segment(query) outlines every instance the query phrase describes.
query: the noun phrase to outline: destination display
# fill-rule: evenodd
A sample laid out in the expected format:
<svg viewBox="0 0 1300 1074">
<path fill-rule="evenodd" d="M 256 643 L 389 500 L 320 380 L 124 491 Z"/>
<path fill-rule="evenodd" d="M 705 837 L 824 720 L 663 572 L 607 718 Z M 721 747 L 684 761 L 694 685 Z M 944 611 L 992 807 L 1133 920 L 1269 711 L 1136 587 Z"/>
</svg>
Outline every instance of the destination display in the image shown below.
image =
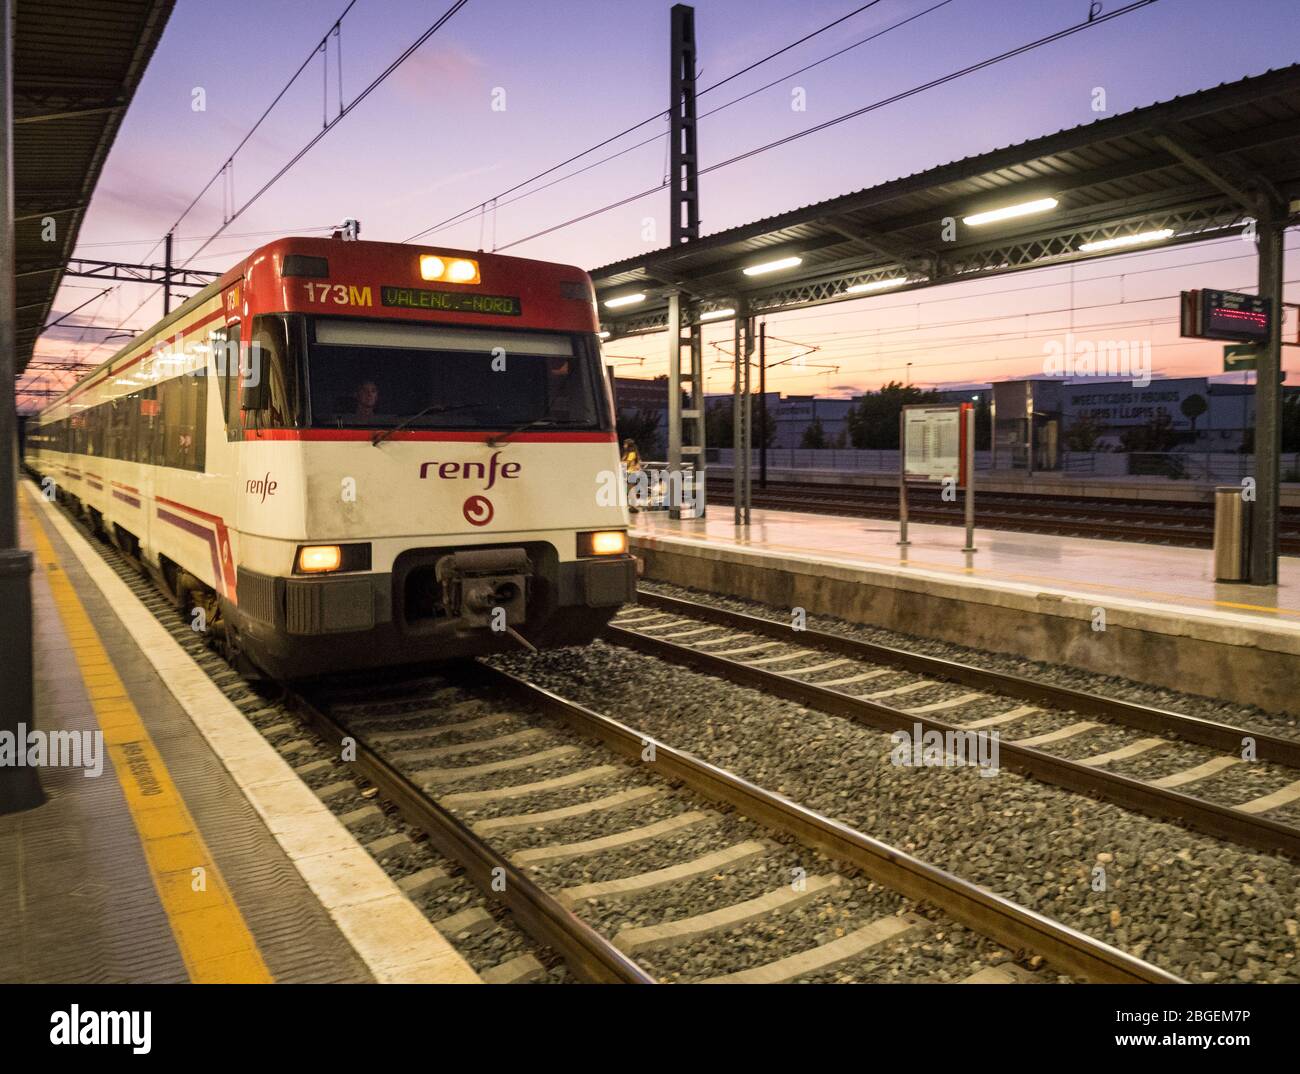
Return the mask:
<svg viewBox="0 0 1300 1074">
<path fill-rule="evenodd" d="M 1181 335 L 1185 337 L 1246 342 L 1266 342 L 1269 336 L 1271 320 L 1271 302 L 1267 299 L 1244 293 L 1207 289 L 1182 291 L 1181 314 Z"/>
<path fill-rule="evenodd" d="M 1209 338 L 1225 338 L 1229 336 L 1249 341 L 1262 341 L 1269 337 L 1269 300 L 1253 295 L 1215 290 L 1201 290 L 1202 315 L 1201 320 L 1202 331 Z"/>
<path fill-rule="evenodd" d="M 520 316 L 522 312 L 521 303 L 518 297 L 490 295 L 460 291 L 446 291 L 384 285 L 380 287 L 381 304 L 386 307 L 513 316 Z"/>
</svg>

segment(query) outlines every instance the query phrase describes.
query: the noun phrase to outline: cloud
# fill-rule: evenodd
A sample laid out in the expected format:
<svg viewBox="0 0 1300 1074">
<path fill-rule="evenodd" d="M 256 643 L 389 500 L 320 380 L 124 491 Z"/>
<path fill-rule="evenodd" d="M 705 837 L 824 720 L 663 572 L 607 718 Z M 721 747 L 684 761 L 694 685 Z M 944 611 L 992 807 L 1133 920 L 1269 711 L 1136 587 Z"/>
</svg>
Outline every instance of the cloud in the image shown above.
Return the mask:
<svg viewBox="0 0 1300 1074">
<path fill-rule="evenodd" d="M 433 99 L 433 93 L 454 93 L 478 86 L 480 82 L 485 64 L 479 57 L 464 47 L 448 42 L 433 47 L 420 50 L 413 54 L 393 76 L 392 81 L 400 95 L 427 102 Z"/>
</svg>

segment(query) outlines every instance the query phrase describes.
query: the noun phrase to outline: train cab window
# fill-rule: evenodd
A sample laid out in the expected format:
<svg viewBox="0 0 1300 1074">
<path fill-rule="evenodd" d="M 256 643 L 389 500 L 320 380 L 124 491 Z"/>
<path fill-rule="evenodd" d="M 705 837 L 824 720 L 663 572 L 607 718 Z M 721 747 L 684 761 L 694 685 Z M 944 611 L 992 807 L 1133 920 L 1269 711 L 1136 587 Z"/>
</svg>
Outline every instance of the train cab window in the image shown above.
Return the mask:
<svg viewBox="0 0 1300 1074">
<path fill-rule="evenodd" d="M 596 430 L 607 422 L 598 355 L 583 337 L 556 333 L 315 319 L 308 359 L 313 425 L 380 429 L 408 422 L 415 428 L 499 430 L 527 426 Z"/>
<path fill-rule="evenodd" d="M 238 440 L 242 435 L 242 419 L 240 399 L 241 325 L 237 320 L 212 333 L 214 365 L 228 440 Z"/>
</svg>

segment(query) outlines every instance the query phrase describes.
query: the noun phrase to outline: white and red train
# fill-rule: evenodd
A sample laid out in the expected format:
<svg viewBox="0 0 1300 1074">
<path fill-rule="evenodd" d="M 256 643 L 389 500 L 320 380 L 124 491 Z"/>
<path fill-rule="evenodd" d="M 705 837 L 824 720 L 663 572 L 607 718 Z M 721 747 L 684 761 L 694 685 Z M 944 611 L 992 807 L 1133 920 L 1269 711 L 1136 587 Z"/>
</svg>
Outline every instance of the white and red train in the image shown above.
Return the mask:
<svg viewBox="0 0 1300 1074">
<path fill-rule="evenodd" d="M 381 243 L 287 237 L 262 247 L 94 370 L 30 422 L 24 461 L 46 486 L 143 565 L 181 606 L 197 608 L 236 665 L 279 678 L 469 656 L 518 646 L 521 637 L 537 647 L 586 642 L 635 594 L 635 563 L 627 551 L 627 511 L 617 494 L 619 460 L 611 401 L 601 362 L 593 289 L 582 269 L 512 257 Z"/>
</svg>

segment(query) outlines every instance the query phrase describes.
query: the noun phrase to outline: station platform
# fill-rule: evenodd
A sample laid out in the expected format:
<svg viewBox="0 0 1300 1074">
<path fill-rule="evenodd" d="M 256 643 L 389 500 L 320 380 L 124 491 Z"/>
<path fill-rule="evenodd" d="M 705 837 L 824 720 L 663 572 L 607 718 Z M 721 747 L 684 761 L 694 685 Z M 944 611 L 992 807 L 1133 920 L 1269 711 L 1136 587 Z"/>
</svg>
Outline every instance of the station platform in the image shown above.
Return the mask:
<svg viewBox="0 0 1300 1074">
<path fill-rule="evenodd" d="M 0 982 L 24 983 L 476 982 L 471 968 L 61 514 L 23 481 L 19 492 L 24 546 L 36 553 L 33 581 L 36 702 L 27 760 L 38 762 L 45 803 L 0 819 Z M 62 732 L 61 765 L 53 767 L 55 732 Z"/>
<path fill-rule="evenodd" d="M 1300 712 L 1300 558 L 1282 557 L 1278 587 L 1216 584 L 1209 550 L 977 529 L 974 553 L 966 553 L 964 528 L 911 523 L 908 547 L 898 545 L 898 522 L 754 509 L 750 527 L 735 527 L 731 507 L 710 507 L 704 519 L 673 521 L 662 511 L 633 515 L 632 548 L 645 563 L 643 576 L 906 633 L 1122 677 L 1277 712 Z"/>
</svg>

